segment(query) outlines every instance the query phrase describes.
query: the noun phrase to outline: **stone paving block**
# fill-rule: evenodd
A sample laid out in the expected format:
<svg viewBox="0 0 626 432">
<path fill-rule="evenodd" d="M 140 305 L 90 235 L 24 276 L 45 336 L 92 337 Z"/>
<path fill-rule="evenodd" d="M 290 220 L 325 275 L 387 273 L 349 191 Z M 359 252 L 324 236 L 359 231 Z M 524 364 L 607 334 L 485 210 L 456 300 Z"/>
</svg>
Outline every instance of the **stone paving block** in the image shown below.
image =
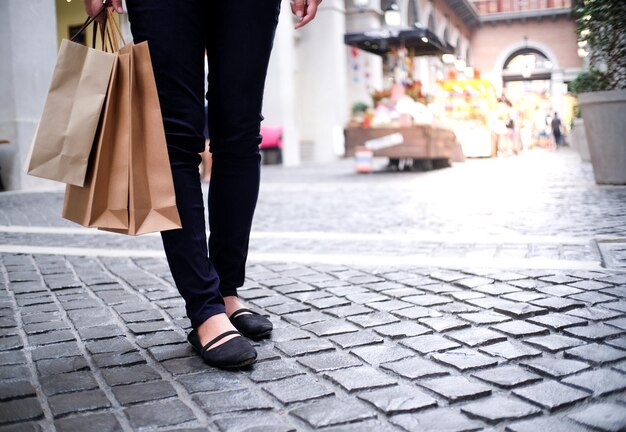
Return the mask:
<svg viewBox="0 0 626 432">
<path fill-rule="evenodd" d="M 401 321 L 397 317 L 387 312 L 376 312 L 370 314 L 364 315 L 360 315 L 348 318 L 348 322 L 349 321 L 358 325 L 365 328 L 368 328 L 386 324 L 395 323 Z"/>
<path fill-rule="evenodd" d="M 617 432 L 626 430 L 626 411 L 623 406 L 609 402 L 599 403 L 587 406 L 580 411 L 572 413 L 568 417 L 576 422 L 589 427 L 606 432 Z"/>
<path fill-rule="evenodd" d="M 600 304 L 608 302 L 615 302 L 615 297 L 609 295 L 603 294 L 599 292 L 589 291 L 590 292 L 585 292 L 569 296 L 570 299 L 577 300 L 581 302 L 589 303 L 592 305 Z"/>
<path fill-rule="evenodd" d="M 559 331 L 569 327 L 582 326 L 587 325 L 587 320 L 579 318 L 569 315 L 562 313 L 551 313 L 546 315 L 533 317 L 529 318 L 528 320 L 533 323 L 555 330 Z"/>
<path fill-rule="evenodd" d="M 51 359 L 63 357 L 68 357 L 80 355 L 82 354 L 76 342 L 62 342 L 58 343 L 34 348 L 31 352 L 31 354 L 33 361 L 37 361 L 47 359 Z"/>
<path fill-rule="evenodd" d="M 478 325 L 482 325 L 499 323 L 512 320 L 511 318 L 505 315 L 496 312 L 490 311 L 482 311 L 474 313 L 468 313 L 460 314 L 459 316 L 464 319 L 474 324 Z"/>
<path fill-rule="evenodd" d="M 447 334 L 447 337 L 466 345 L 474 347 L 499 342 L 506 340 L 508 338 L 500 333 L 485 328 L 477 327 L 472 327 L 472 328 L 451 332 Z"/>
<path fill-rule="evenodd" d="M 606 320 L 618 317 L 624 314 L 622 313 L 624 312 L 608 309 L 601 306 L 590 306 L 592 307 L 581 308 L 572 310 L 567 312 L 567 314 L 589 320 L 595 321 Z"/>
<path fill-rule="evenodd" d="M 540 381 L 542 379 L 540 376 L 528 371 L 517 365 L 506 365 L 479 371 L 473 373 L 471 375 L 484 381 L 506 389 L 513 388 Z"/>
<path fill-rule="evenodd" d="M 249 375 L 250 379 L 255 382 L 258 383 L 274 381 L 298 375 L 304 374 L 304 372 L 290 366 L 283 360 L 264 362 L 255 365 Z"/>
<path fill-rule="evenodd" d="M 517 342 L 507 341 L 497 343 L 479 348 L 479 351 L 488 354 L 492 356 L 504 358 L 508 360 L 516 360 L 520 359 L 540 356 L 542 352 Z"/>
<path fill-rule="evenodd" d="M 328 310 L 325 312 L 337 318 L 343 318 L 372 313 L 370 312 L 374 311 L 366 306 L 355 304 L 350 304 L 352 305 L 336 307 Z"/>
<path fill-rule="evenodd" d="M 586 432 L 590 431 L 586 428 L 565 418 L 557 417 L 553 416 L 547 417 L 544 416 L 511 424 L 507 426 L 505 430 L 508 432 L 538 432 L 542 431 L 551 432 Z"/>
<path fill-rule="evenodd" d="M 36 366 L 39 376 L 46 376 L 84 370 L 88 370 L 89 366 L 85 358 L 81 356 L 76 356 L 72 357 L 42 360 L 36 362 Z"/>
<path fill-rule="evenodd" d="M 451 293 L 451 296 L 457 300 L 462 301 L 467 301 L 477 299 L 481 299 L 484 301 L 490 301 L 490 299 L 498 300 L 499 301 L 503 301 L 494 297 L 488 297 L 484 294 L 480 292 L 472 291 L 461 291 L 457 292 Z M 475 303 L 470 301 L 473 305 Z"/>
<path fill-rule="evenodd" d="M 297 340 L 282 342 L 275 345 L 278 350 L 291 357 L 322 352 L 327 351 L 331 351 L 335 349 L 334 345 L 326 339 L 303 339 L 301 340 Z M 359 333 L 354 333 L 356 338 Z M 340 336 L 336 336 L 333 338 L 337 338 Z"/>
<path fill-rule="evenodd" d="M 476 287 L 485 285 L 490 284 L 494 282 L 494 280 L 489 278 L 475 276 L 477 277 L 473 277 L 465 278 L 458 280 L 454 281 L 454 283 L 465 288 L 471 289 Z"/>
<path fill-rule="evenodd" d="M 517 292 L 509 293 L 501 296 L 502 298 L 518 302 L 531 302 L 535 300 L 546 298 L 546 294 L 542 294 L 534 292 L 526 291 L 519 291 Z"/>
<path fill-rule="evenodd" d="M 303 402 L 330 396 L 335 394 L 334 390 L 312 377 L 308 376 L 298 376 L 293 378 L 289 378 L 281 381 L 270 383 L 263 386 L 263 389 L 284 405 L 299 402 Z"/>
<path fill-rule="evenodd" d="M 407 308 L 392 311 L 392 314 L 404 318 L 412 319 L 417 319 L 425 317 L 434 316 L 441 316 L 443 315 L 439 312 L 432 309 L 420 306 L 415 306 Z"/>
<path fill-rule="evenodd" d="M 609 326 L 603 323 L 598 323 L 596 324 L 591 324 L 586 326 L 569 328 L 564 330 L 563 332 L 568 335 L 577 337 L 591 342 L 601 341 L 609 337 L 612 337 L 624 333 L 624 331 L 611 326 Z"/>
<path fill-rule="evenodd" d="M 348 305 L 351 303 L 347 300 L 339 297 L 333 296 L 331 297 L 327 297 L 319 299 L 315 299 L 303 302 L 306 304 L 308 304 L 318 309 L 325 309 Z"/>
<path fill-rule="evenodd" d="M 498 364 L 498 359 L 487 355 L 482 354 L 475 350 L 468 348 L 460 348 L 440 353 L 432 354 L 432 358 L 442 363 L 453 367 L 463 372 L 476 369 L 489 367 Z"/>
<path fill-rule="evenodd" d="M 585 303 L 568 298 L 558 297 L 549 297 L 536 300 L 530 302 L 534 305 L 547 309 L 554 312 L 563 312 L 578 308 L 584 307 Z"/>
<path fill-rule="evenodd" d="M 358 293 L 350 294 L 346 296 L 346 299 L 353 303 L 360 304 L 368 304 L 376 302 L 386 301 L 390 298 L 382 294 L 369 292 L 360 292 Z"/>
<path fill-rule="evenodd" d="M 544 357 L 544 358 L 530 360 L 522 362 L 521 364 L 543 375 L 555 378 L 560 378 L 580 372 L 589 369 L 589 365 L 581 361 L 555 358 Z"/>
<path fill-rule="evenodd" d="M 120 432 L 123 430 L 114 414 L 110 413 L 96 413 L 73 417 L 59 419 L 54 422 L 56 430 L 66 432 L 84 432 L 86 425 L 89 425 L 89 429 L 100 432 Z"/>
<path fill-rule="evenodd" d="M 43 411 L 39 400 L 35 397 L 29 398 L 0 402 L 0 424 L 10 423 L 29 420 L 36 420 L 43 417 Z"/>
<path fill-rule="evenodd" d="M 216 369 L 206 370 L 198 373 L 185 375 L 177 378 L 177 382 L 184 386 L 189 393 L 215 392 L 222 391 L 239 389 L 244 387 L 240 374 Z"/>
<path fill-rule="evenodd" d="M 301 328 L 311 332 L 318 336 L 328 336 L 346 333 L 353 333 L 358 331 L 360 329 L 358 327 L 352 324 L 340 319 L 329 319 L 331 320 L 324 321 L 302 326 Z"/>
<path fill-rule="evenodd" d="M 477 312 L 481 309 L 468 305 L 464 303 L 459 302 L 455 302 L 449 303 L 442 305 L 438 305 L 431 307 L 434 309 L 445 314 L 453 314 L 470 313 Z"/>
<path fill-rule="evenodd" d="M 297 359 L 297 362 L 307 367 L 316 373 L 333 370 L 362 365 L 362 362 L 353 356 L 340 352 L 330 352 L 327 353 L 308 355 Z"/>
<path fill-rule="evenodd" d="M 464 328 L 469 327 L 469 323 L 456 318 L 450 317 L 439 317 L 433 318 L 429 317 L 420 319 L 419 322 L 431 328 L 437 332 L 445 332 L 451 330 L 456 330 Z"/>
<path fill-rule="evenodd" d="M 415 412 L 420 410 L 437 406 L 437 400 L 423 392 L 412 387 L 401 385 L 365 392 L 358 395 L 358 398 L 368 402 L 387 415 L 390 415 L 402 413 Z"/>
<path fill-rule="evenodd" d="M 606 345 L 594 343 L 569 349 L 564 352 L 564 356 L 570 358 L 579 359 L 594 365 L 602 365 L 618 361 L 626 358 L 626 351 L 616 349 Z"/>
<path fill-rule="evenodd" d="M 5 337 L 0 337 L 0 350 L 11 350 L 22 349 L 24 345 L 21 338 L 18 336 L 9 336 Z"/>
<path fill-rule="evenodd" d="M 186 340 L 178 332 L 174 331 L 161 331 L 153 333 L 147 334 L 136 337 L 136 344 L 143 348 L 147 348 L 157 346 L 180 343 L 180 342 Z"/>
<path fill-rule="evenodd" d="M 277 327 L 275 326 L 270 336 L 270 340 L 274 342 L 283 342 L 293 340 L 303 339 L 307 339 L 311 337 L 310 333 L 307 332 L 295 327 L 290 326 L 288 327 Z"/>
<path fill-rule="evenodd" d="M 23 326 L 24 331 L 29 335 L 40 333 L 44 333 L 55 330 L 68 330 L 69 326 L 64 322 L 60 320 L 56 320 L 54 321 L 44 322 L 29 324 Z M 54 311 L 57 310 L 55 305 Z"/>
<path fill-rule="evenodd" d="M 589 391 L 593 392 L 594 396 L 601 396 L 615 392 L 626 390 L 626 376 L 618 372 L 607 369 L 599 369 L 586 372 L 564 379 L 563 382 Z"/>
<path fill-rule="evenodd" d="M 52 331 L 45 333 L 34 334 L 29 336 L 28 337 L 29 344 L 33 346 L 42 345 L 48 345 L 62 342 L 75 341 L 74 335 L 71 331 L 67 330 L 60 330 L 58 331 Z M 5 346 L 3 342 L 0 342 L 0 345 Z"/>
<path fill-rule="evenodd" d="M 385 340 L 382 337 L 369 330 L 364 331 L 360 331 L 356 333 L 343 334 L 329 337 L 330 340 L 337 344 L 341 347 L 345 349 L 360 346 L 370 345 L 375 344 L 381 343 Z"/>
<path fill-rule="evenodd" d="M 622 330 L 626 330 L 626 318 L 620 318 L 618 319 L 617 319 L 606 321 L 606 325 L 607 324 L 620 329 Z"/>
<path fill-rule="evenodd" d="M 164 320 L 162 321 L 154 321 L 142 323 L 133 323 L 127 325 L 128 329 L 135 335 L 140 335 L 159 332 L 165 330 L 169 330 L 172 328 L 170 324 Z"/>
<path fill-rule="evenodd" d="M 534 336 L 549 334 L 549 330 L 543 327 L 520 320 L 511 321 L 497 324 L 490 326 L 490 328 L 501 332 L 516 338 Z"/>
<path fill-rule="evenodd" d="M 419 306 L 427 307 L 431 306 L 440 305 L 453 302 L 450 298 L 438 295 L 430 294 L 423 294 L 425 295 L 420 295 L 404 297 L 403 300 Z"/>
<path fill-rule="evenodd" d="M 21 380 L 17 381 L 6 382 L 0 385 L 0 402 L 15 399 L 21 399 L 30 396 L 36 396 L 36 391 L 31 382 L 27 380 Z"/>
<path fill-rule="evenodd" d="M 156 380 L 160 378 L 160 375 L 148 365 L 136 365 L 134 366 L 113 368 L 102 370 L 102 375 L 105 381 L 111 386 L 143 382 Z"/>
<path fill-rule="evenodd" d="M 397 323 L 389 324 L 376 327 L 373 330 L 380 335 L 394 339 L 417 336 L 433 332 L 428 328 L 417 323 L 404 321 Z"/>
<path fill-rule="evenodd" d="M 426 354 L 432 352 L 444 351 L 450 349 L 460 347 L 461 345 L 442 336 L 436 334 L 432 334 L 405 339 L 400 341 L 401 344 L 410 348 L 422 354 Z"/>
<path fill-rule="evenodd" d="M 425 292 L 421 290 L 415 288 L 403 287 L 391 289 L 384 291 L 384 294 L 393 298 L 397 298 L 401 299 L 401 298 L 410 296 L 419 295 L 425 294 Z"/>
<path fill-rule="evenodd" d="M 393 379 L 386 374 L 368 366 L 358 366 L 324 373 L 324 376 L 341 386 L 345 390 L 349 392 L 354 392 L 388 386 L 396 384 L 396 380 Z"/>
<path fill-rule="evenodd" d="M 85 371 L 80 371 L 78 372 L 74 372 L 61 374 L 57 374 L 39 378 L 40 383 L 43 391 L 48 397 L 56 394 L 72 392 L 83 390 L 89 390 L 97 388 L 99 387 L 92 373 Z"/>
<path fill-rule="evenodd" d="M 579 339 L 561 335 L 550 334 L 546 336 L 541 336 L 525 339 L 524 342 L 550 352 L 558 352 L 558 351 L 577 346 L 583 345 L 585 342 Z"/>
<path fill-rule="evenodd" d="M 131 406 L 126 409 L 125 413 L 129 420 L 132 427 L 138 429 L 150 426 L 173 426 L 188 422 L 196 418 L 191 409 L 180 400 L 167 400 Z"/>
<path fill-rule="evenodd" d="M 451 403 L 480 398 L 491 394 L 491 388 L 482 384 L 475 382 L 469 380 L 463 376 L 446 376 L 442 377 L 416 381 L 417 385 L 424 387 L 445 398 Z"/>
<path fill-rule="evenodd" d="M 518 288 L 506 283 L 502 283 L 496 282 L 498 283 L 484 285 L 473 288 L 473 291 L 475 291 L 490 295 L 497 296 L 510 293 L 522 291 Z"/>
<path fill-rule="evenodd" d="M 121 328 L 114 324 L 107 324 L 109 325 L 95 326 L 96 327 L 78 328 L 77 330 L 81 339 L 85 341 L 101 339 L 106 339 L 119 336 L 124 336 L 124 332 Z"/>
<path fill-rule="evenodd" d="M 418 357 L 410 357 L 397 361 L 381 364 L 381 369 L 392 371 L 401 376 L 409 379 L 426 378 L 441 376 L 446 375 L 449 373 L 446 369 L 431 361 Z"/>
<path fill-rule="evenodd" d="M 56 395 L 48 398 L 48 402 L 53 416 L 56 418 L 72 413 L 76 413 L 84 411 L 90 411 L 102 408 L 108 408 L 112 404 L 101 389 L 69 393 Z"/>
<path fill-rule="evenodd" d="M 307 312 L 311 311 L 311 308 L 301 303 L 294 301 L 289 301 L 279 305 L 266 307 L 265 310 L 273 314 L 278 315 L 283 315 L 302 312 Z"/>
<path fill-rule="evenodd" d="M 136 351 L 130 351 L 132 352 L 118 353 L 108 353 L 96 354 L 91 357 L 95 365 L 100 368 L 105 368 L 136 365 L 146 363 L 146 361 L 140 353 Z"/>
<path fill-rule="evenodd" d="M 611 287 L 611 285 L 607 283 L 593 280 L 582 280 L 568 284 L 574 287 L 582 289 L 586 291 L 594 291 L 602 289 Z"/>
<path fill-rule="evenodd" d="M 177 393 L 173 386 L 167 381 L 155 381 L 151 382 L 117 386 L 112 388 L 112 391 L 118 401 L 123 405 L 129 405 L 176 396 Z"/>
<path fill-rule="evenodd" d="M 547 313 L 547 309 L 542 308 L 530 304 L 513 302 L 507 301 L 506 303 L 502 303 L 494 305 L 493 310 L 500 313 L 519 319 L 524 319 L 530 317 Z"/>
<path fill-rule="evenodd" d="M 381 345 L 383 344 L 354 348 L 350 352 L 371 365 L 377 365 L 381 363 L 390 362 L 413 356 L 414 352 L 406 348 L 395 345 Z"/>
<path fill-rule="evenodd" d="M 483 430 L 483 423 L 479 421 L 470 419 L 462 414 L 457 410 L 450 408 L 440 408 L 422 413 L 410 414 L 402 414 L 394 416 L 389 419 L 391 423 L 399 426 L 408 431 L 450 432 L 471 432 Z"/>
<path fill-rule="evenodd" d="M 590 393 L 573 388 L 554 381 L 546 381 L 511 391 L 516 395 L 526 400 L 550 411 L 553 411 L 586 399 Z"/>
<path fill-rule="evenodd" d="M 0 381 L 4 380 L 17 379 L 30 379 L 30 371 L 26 365 L 20 365 L 8 365 L 0 366 Z"/>
<path fill-rule="evenodd" d="M 333 318 L 321 312 L 315 311 L 308 312 L 299 312 L 281 316 L 283 319 L 292 324 L 299 326 L 320 322 L 332 319 Z"/>
<path fill-rule="evenodd" d="M 540 280 L 547 282 L 549 282 L 555 284 L 563 284 L 576 282 L 580 280 L 581 279 L 573 277 L 563 274 L 554 274 L 556 275 L 546 276 L 540 277 Z"/>
<path fill-rule="evenodd" d="M 626 350 L 626 335 L 625 335 L 618 338 L 611 339 L 605 341 L 605 344 L 609 345 L 613 347 L 621 349 Z"/>
<path fill-rule="evenodd" d="M 93 354 L 97 354 L 111 352 L 123 353 L 136 350 L 136 348 L 127 338 L 123 337 L 117 337 L 109 339 L 103 339 L 94 341 L 86 342 L 85 346 L 89 352 Z"/>
<path fill-rule="evenodd" d="M 194 399 L 198 402 L 207 413 L 211 415 L 234 412 L 245 411 L 265 410 L 272 409 L 273 405 L 269 399 L 259 393 L 246 389 L 241 389 L 237 390 L 211 393 L 201 393 L 194 395 Z"/>
<path fill-rule="evenodd" d="M 395 300 L 382 301 L 367 303 L 365 304 L 369 307 L 375 309 L 379 311 L 392 312 L 399 310 L 408 308 L 414 305 L 405 301 L 394 299 Z"/>
<path fill-rule="evenodd" d="M 480 419 L 492 424 L 507 420 L 517 420 L 539 414 L 541 410 L 530 404 L 503 396 L 497 395 L 478 401 L 469 403 L 461 407 L 461 411 L 470 417 Z"/>
<path fill-rule="evenodd" d="M 312 427 L 317 428 L 354 422 L 367 419 L 375 418 L 376 414 L 374 410 L 370 409 L 361 402 L 349 399 L 345 400 L 332 397 L 306 404 L 290 411 L 290 414 L 305 422 Z"/>
<path fill-rule="evenodd" d="M 221 432 L 250 432 L 254 431 L 281 432 L 296 432 L 295 426 L 287 424 L 286 419 L 281 416 L 266 412 L 259 414 L 253 412 L 248 415 L 229 417 L 216 419 L 215 422 Z M 205 432 L 203 429 L 196 432 Z"/>
<path fill-rule="evenodd" d="M 534 288 L 538 291 L 552 296 L 559 297 L 571 296 L 571 295 L 583 293 L 584 291 L 581 289 L 576 288 L 572 286 L 566 285 L 548 285 L 546 286 Z"/>
</svg>

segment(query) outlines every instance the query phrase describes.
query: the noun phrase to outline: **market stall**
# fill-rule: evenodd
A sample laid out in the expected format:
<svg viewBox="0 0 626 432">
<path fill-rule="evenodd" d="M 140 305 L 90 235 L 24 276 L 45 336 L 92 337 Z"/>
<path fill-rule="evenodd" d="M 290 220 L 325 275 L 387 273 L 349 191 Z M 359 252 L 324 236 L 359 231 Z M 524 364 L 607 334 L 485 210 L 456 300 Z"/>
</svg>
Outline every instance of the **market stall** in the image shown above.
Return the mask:
<svg viewBox="0 0 626 432">
<path fill-rule="evenodd" d="M 391 166 L 411 168 L 417 165 L 423 168 L 449 166 L 450 162 L 463 160 L 463 154 L 453 130 L 450 126 L 436 119 L 422 91 L 422 83 L 413 76 L 413 58 L 420 56 L 437 56 L 454 51 L 452 47 L 443 43 L 429 29 L 419 28 L 408 29 L 386 29 L 360 33 L 350 33 L 345 35 L 344 40 L 347 45 L 384 57 L 384 73 L 389 83 L 388 88 L 372 93 L 372 107 L 365 104 L 353 106 L 353 114 L 350 122 L 345 129 L 346 156 L 351 157 L 366 148 L 375 156 L 388 157 Z"/>
</svg>

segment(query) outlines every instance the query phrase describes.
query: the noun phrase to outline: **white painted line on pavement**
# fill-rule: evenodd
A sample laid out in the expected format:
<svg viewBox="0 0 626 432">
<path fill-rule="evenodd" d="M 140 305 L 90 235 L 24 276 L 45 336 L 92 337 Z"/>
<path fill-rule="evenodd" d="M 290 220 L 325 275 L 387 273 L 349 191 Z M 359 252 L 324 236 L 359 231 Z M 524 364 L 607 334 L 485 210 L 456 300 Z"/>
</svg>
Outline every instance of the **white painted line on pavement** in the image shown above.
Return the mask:
<svg viewBox="0 0 626 432">
<path fill-rule="evenodd" d="M 597 261 L 586 261 L 535 259 L 463 258 L 446 258 L 426 257 L 413 255 L 391 256 L 344 254 L 319 254 L 250 252 L 249 257 L 249 262 L 271 262 L 311 264 L 336 264 L 366 266 L 408 266 L 454 268 L 499 268 L 583 270 L 604 270 Z M 23 245 L 0 245 L 0 253 L 8 253 L 100 257 L 161 258 L 165 256 L 163 250 L 113 249 L 81 248 L 73 247 L 46 247 Z"/>
<path fill-rule="evenodd" d="M 437 234 L 427 233 L 362 233 L 340 232 L 306 231 L 254 231 L 250 234 L 252 239 L 321 240 L 332 241 L 362 241 L 425 242 L 463 244 L 552 244 L 585 245 L 591 242 L 590 238 L 550 236 L 492 235 Z M 11 226 L 0 226 L 0 233 L 46 234 L 57 235 L 120 235 L 113 233 L 102 231 L 92 228 Z M 145 234 L 151 236 L 158 236 L 158 233 Z"/>
</svg>

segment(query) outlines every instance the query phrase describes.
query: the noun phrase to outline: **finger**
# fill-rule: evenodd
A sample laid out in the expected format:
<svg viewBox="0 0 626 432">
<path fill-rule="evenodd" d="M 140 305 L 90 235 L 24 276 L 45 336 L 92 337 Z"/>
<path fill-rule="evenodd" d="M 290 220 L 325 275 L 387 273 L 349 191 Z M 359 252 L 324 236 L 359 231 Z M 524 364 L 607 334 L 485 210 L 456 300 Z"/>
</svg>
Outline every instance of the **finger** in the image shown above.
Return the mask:
<svg viewBox="0 0 626 432">
<path fill-rule="evenodd" d="M 298 19 L 302 19 L 304 17 L 305 13 L 305 0 L 293 0 L 292 3 L 292 9 L 297 17 Z"/>
<path fill-rule="evenodd" d="M 120 14 L 124 12 L 123 6 L 122 4 L 122 0 L 112 0 L 112 5 L 115 11 Z"/>
<path fill-rule="evenodd" d="M 295 26 L 295 29 L 299 29 L 299 28 L 303 27 L 309 23 L 315 18 L 318 6 L 318 3 L 314 0 L 312 2 L 307 5 L 306 14 L 305 14 L 303 19 L 298 22 Z"/>
</svg>

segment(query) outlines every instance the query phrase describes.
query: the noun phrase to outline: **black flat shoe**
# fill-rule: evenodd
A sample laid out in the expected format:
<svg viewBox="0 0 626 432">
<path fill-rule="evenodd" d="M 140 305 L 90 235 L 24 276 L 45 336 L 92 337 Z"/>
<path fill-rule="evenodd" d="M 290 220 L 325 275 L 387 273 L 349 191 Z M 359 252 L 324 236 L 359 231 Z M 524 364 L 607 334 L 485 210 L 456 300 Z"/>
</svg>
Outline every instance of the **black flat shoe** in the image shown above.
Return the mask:
<svg viewBox="0 0 626 432">
<path fill-rule="evenodd" d="M 270 320 L 251 310 L 243 308 L 234 312 L 229 318 L 234 327 L 242 334 L 247 337 L 252 339 L 256 339 L 268 336 L 272 332 L 273 326 Z"/>
<path fill-rule="evenodd" d="M 199 352 L 204 362 L 211 366 L 222 368 L 238 368 L 250 365 L 256 361 L 257 353 L 253 346 L 236 331 L 228 331 L 221 334 L 202 347 L 197 330 L 192 330 L 188 335 L 187 339 L 194 349 Z M 233 338 L 216 347 L 211 349 L 212 346 L 223 338 L 234 334 L 238 335 L 238 337 Z"/>
</svg>

